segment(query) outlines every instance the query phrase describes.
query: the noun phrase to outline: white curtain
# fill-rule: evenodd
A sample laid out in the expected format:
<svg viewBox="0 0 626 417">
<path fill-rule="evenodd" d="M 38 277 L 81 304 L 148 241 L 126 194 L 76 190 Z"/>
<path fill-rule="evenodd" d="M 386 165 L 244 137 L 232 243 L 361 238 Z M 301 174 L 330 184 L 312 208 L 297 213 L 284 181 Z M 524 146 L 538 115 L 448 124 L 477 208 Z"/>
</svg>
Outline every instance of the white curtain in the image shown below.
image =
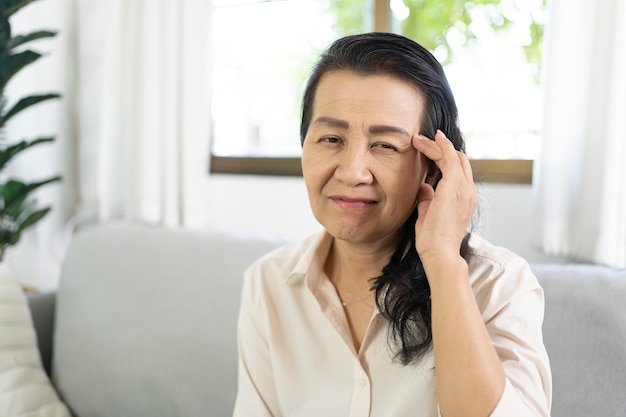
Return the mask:
<svg viewBox="0 0 626 417">
<path fill-rule="evenodd" d="M 626 268 L 626 24 L 626 0 L 589 1 L 585 0 L 551 0 L 546 37 L 544 84 L 545 89 L 541 155 L 536 164 L 535 179 L 535 201 L 538 245 L 548 254 L 563 256 L 577 261 L 597 263 L 619 268 Z"/>
<path fill-rule="evenodd" d="M 188 226 L 201 222 L 207 192 L 209 125 L 209 52 L 210 2 L 206 0 L 76 0 L 76 14 L 78 25 L 77 47 L 78 141 L 79 214 L 77 221 L 119 219 L 171 226 Z"/>
</svg>

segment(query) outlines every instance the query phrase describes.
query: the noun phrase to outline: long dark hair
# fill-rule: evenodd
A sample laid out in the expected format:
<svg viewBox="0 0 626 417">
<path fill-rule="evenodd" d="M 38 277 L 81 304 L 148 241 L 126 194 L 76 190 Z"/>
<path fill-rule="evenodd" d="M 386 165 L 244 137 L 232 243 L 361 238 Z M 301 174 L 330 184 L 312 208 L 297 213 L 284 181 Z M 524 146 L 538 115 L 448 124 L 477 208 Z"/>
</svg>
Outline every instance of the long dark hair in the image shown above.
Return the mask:
<svg viewBox="0 0 626 417">
<path fill-rule="evenodd" d="M 316 90 L 322 76 L 329 71 L 346 70 L 362 75 L 388 75 L 413 84 L 423 95 L 425 102 L 421 134 L 433 139 L 438 128 L 451 140 L 457 150 L 464 151 L 464 142 L 458 124 L 458 113 L 455 101 L 442 67 L 432 54 L 416 42 L 402 36 L 389 33 L 369 33 L 345 37 L 336 41 L 321 55 L 308 80 L 303 99 L 300 137 L 303 144 L 311 121 Z M 390 341 L 394 341 L 396 358 L 405 365 L 420 358 L 430 349 L 432 342 L 430 288 L 420 259 L 415 247 L 415 222 L 418 214 L 415 210 L 403 226 L 403 238 L 388 264 L 384 267 L 381 275 L 372 279 L 377 307 L 390 322 Z M 429 160 L 429 178 L 433 178 L 435 188 L 442 174 L 433 162 Z"/>
</svg>

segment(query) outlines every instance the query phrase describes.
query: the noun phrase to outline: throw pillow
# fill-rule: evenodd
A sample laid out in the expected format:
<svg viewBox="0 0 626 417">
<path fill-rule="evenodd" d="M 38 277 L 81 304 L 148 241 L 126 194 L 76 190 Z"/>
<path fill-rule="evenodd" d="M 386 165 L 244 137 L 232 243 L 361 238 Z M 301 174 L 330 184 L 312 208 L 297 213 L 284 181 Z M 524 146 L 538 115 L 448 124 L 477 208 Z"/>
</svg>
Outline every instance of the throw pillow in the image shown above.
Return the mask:
<svg viewBox="0 0 626 417">
<path fill-rule="evenodd" d="M 19 283 L 6 265 L 0 264 L 0 416 L 7 417 L 69 417 L 70 415 L 66 406 L 62 403 L 43 368 L 37 345 L 37 339 L 26 298 Z"/>
</svg>

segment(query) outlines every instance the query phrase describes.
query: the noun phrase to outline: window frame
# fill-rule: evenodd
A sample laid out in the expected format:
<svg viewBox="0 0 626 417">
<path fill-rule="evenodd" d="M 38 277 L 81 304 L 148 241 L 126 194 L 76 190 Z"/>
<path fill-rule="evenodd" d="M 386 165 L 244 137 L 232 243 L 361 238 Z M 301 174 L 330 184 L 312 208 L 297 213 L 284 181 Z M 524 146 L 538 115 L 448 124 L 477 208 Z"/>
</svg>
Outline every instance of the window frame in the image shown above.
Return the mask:
<svg viewBox="0 0 626 417">
<path fill-rule="evenodd" d="M 295 177 L 302 176 L 301 157 L 274 157 L 222 156 L 214 155 L 211 150 L 209 161 L 209 174 L 261 175 L 270 176 L 286 176 Z M 532 184 L 533 172 L 533 160 L 521 159 L 472 159 L 470 161 L 476 182 L 485 183 Z M 390 26 L 390 0 L 374 0 L 374 31 L 381 32 L 389 31 Z"/>
</svg>

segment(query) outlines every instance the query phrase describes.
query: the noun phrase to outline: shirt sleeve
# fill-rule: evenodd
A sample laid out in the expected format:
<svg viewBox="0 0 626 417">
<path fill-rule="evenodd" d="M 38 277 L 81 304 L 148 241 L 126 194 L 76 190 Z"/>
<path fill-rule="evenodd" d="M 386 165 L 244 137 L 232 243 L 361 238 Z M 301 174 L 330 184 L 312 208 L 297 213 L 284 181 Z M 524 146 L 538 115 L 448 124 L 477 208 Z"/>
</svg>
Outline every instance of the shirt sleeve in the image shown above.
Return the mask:
<svg viewBox="0 0 626 417">
<path fill-rule="evenodd" d="M 489 283 L 486 287 L 488 295 L 484 294 L 482 298 L 488 301 L 483 313 L 488 332 L 503 366 L 506 377 L 505 390 L 490 417 L 550 417 L 552 382 L 549 361 L 543 342 L 542 329 L 544 313 L 544 298 L 543 291 L 527 263 L 524 259 L 518 258 L 495 269 Z"/>
<path fill-rule="evenodd" d="M 245 274 L 238 320 L 238 386 L 234 409 L 233 417 L 247 417 L 251 416 L 266 417 L 276 417 L 280 416 L 275 386 L 271 364 L 269 347 L 267 336 L 266 315 L 262 309 L 263 301 L 260 288 L 256 288 L 252 271 L 248 270 Z"/>
</svg>

